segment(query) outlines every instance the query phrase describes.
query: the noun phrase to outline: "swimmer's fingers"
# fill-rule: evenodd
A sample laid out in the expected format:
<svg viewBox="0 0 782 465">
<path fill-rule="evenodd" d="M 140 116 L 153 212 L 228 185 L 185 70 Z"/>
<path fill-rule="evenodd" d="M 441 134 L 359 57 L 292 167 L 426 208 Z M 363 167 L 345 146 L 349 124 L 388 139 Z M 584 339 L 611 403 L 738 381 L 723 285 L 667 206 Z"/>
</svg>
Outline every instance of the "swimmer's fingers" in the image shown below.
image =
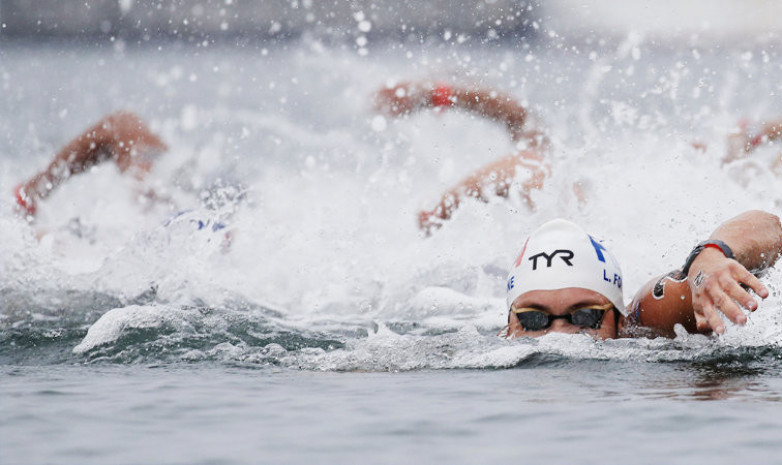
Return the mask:
<svg viewBox="0 0 782 465">
<path fill-rule="evenodd" d="M 710 294 L 707 290 L 709 285 L 706 274 L 700 269 L 697 274 L 691 275 L 688 282 L 691 290 L 692 302 L 692 306 L 698 332 L 709 332 L 715 328 L 710 324 L 710 320 L 713 321 L 714 306 Z"/>
<path fill-rule="evenodd" d="M 728 266 L 700 279 L 696 278 L 695 289 L 693 294 L 694 306 L 702 314 L 702 318 L 696 313 L 696 322 L 700 330 L 709 328 L 720 334 L 724 332 L 724 327 L 718 313 L 724 314 L 731 322 L 741 325 L 746 324 L 747 318 L 741 307 L 753 311 L 758 308 L 758 302 L 740 284 L 744 284 L 757 293 L 760 297 L 764 298 L 768 296 L 768 290 L 759 280 L 735 260 L 731 260 Z"/>
<path fill-rule="evenodd" d="M 708 333 L 712 331 L 722 334 L 725 330 L 723 321 L 719 314 L 717 302 L 724 303 L 724 298 L 720 296 L 722 292 L 716 284 L 716 280 L 711 276 L 706 276 L 700 273 L 695 278 L 691 284 L 692 288 L 692 301 L 697 330 L 703 333 Z"/>
<path fill-rule="evenodd" d="M 711 282 L 706 285 L 706 291 L 709 295 L 711 304 L 709 308 L 714 310 L 714 314 L 719 318 L 718 312 L 722 313 L 731 321 L 736 324 L 743 325 L 746 321 L 746 317 L 736 302 L 741 296 L 739 294 L 747 294 L 736 282 L 731 279 L 721 278 L 716 278 Z M 724 333 L 724 325 L 720 318 L 716 326 L 712 325 L 713 330 L 719 334 Z M 710 313 L 707 313 L 706 315 L 710 323 L 715 321 Z"/>
<path fill-rule="evenodd" d="M 697 309 L 699 310 L 694 310 L 694 315 L 696 323 L 696 328 L 698 332 L 703 333 L 708 333 L 712 330 L 707 321 L 702 309 Z"/>
<path fill-rule="evenodd" d="M 730 305 L 735 305 L 732 301 L 726 294 L 720 285 L 720 281 L 716 273 L 712 275 L 707 275 L 701 271 L 690 281 L 692 296 L 693 313 L 696 321 L 697 331 L 706 333 L 714 331 L 721 335 L 725 330 L 724 324 L 719 314 L 721 310 L 726 315 L 735 317 L 734 310 Z"/>
<path fill-rule="evenodd" d="M 758 307 L 758 302 L 742 285 L 747 286 L 762 298 L 768 297 L 769 293 L 767 288 L 743 266 L 734 260 L 730 260 L 729 265 L 726 270 L 717 275 L 717 286 L 711 288 L 712 298 L 715 303 L 731 321 L 737 324 L 746 324 L 746 318 L 739 305 L 751 311 L 755 311 Z"/>
<path fill-rule="evenodd" d="M 704 304 L 701 310 L 695 312 L 697 331 L 706 333 L 712 331 L 713 331 L 719 334 L 723 334 L 725 330 L 724 324 L 720 316 L 719 312 L 711 302 L 709 302 Z"/>
<path fill-rule="evenodd" d="M 760 282 L 758 278 L 737 262 L 735 262 L 736 270 L 735 275 L 738 282 L 747 286 L 755 292 L 760 297 L 764 299 L 770 295 L 768 288 Z M 749 306 L 749 301 L 745 299 L 739 302 L 747 302 L 743 305 L 753 311 L 757 308 L 757 304 L 755 301 L 755 308 Z M 754 301 L 749 294 L 745 292 L 749 299 L 750 300 Z"/>
</svg>

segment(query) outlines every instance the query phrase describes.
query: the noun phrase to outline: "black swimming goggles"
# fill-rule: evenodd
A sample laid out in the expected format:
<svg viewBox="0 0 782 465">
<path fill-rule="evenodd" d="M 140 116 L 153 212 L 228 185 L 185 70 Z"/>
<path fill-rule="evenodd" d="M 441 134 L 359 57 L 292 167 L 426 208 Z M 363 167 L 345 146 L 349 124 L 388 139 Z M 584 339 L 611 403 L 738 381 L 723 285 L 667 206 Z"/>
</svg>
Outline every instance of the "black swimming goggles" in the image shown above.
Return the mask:
<svg viewBox="0 0 782 465">
<path fill-rule="evenodd" d="M 549 328 L 555 319 L 564 319 L 573 325 L 588 329 L 599 329 L 606 311 L 613 308 L 613 304 L 610 304 L 589 306 L 578 308 L 564 315 L 553 315 L 545 311 L 535 308 L 526 307 L 522 308 L 511 308 L 510 312 L 516 315 L 523 329 L 529 331 L 537 331 Z"/>
</svg>

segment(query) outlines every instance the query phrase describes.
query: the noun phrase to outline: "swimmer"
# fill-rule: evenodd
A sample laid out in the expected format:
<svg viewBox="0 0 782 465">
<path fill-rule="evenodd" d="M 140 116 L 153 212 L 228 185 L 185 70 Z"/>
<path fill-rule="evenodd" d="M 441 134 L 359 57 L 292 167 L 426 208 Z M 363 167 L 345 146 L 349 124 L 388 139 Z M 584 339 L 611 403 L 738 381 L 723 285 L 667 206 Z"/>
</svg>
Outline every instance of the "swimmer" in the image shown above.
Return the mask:
<svg viewBox="0 0 782 465">
<path fill-rule="evenodd" d="M 571 222 L 559 219 L 546 223 L 532 233 L 526 241 L 508 277 L 507 288 L 508 323 L 501 333 L 508 338 L 527 336 L 536 337 L 552 332 L 589 334 L 601 339 L 641 335 L 673 336 L 675 325 L 680 324 L 689 332 L 724 334 L 725 326 L 722 316 L 738 326 L 747 322 L 745 311 L 754 311 L 760 306 L 750 290 L 759 298 L 769 297 L 769 289 L 760 282 L 757 276 L 774 264 L 782 251 L 782 227 L 777 216 L 761 211 L 749 211 L 723 223 L 709 237 L 694 248 L 680 268 L 650 281 L 638 291 L 627 306 L 624 302 L 621 266 L 602 243 Z"/>
<path fill-rule="evenodd" d="M 121 173 L 129 174 L 139 181 L 144 180 L 161 154 L 169 149 L 167 145 L 135 114 L 123 110 L 106 116 L 64 146 L 45 169 L 17 186 L 14 191 L 16 203 L 14 209 L 30 223 L 34 221 L 39 202 L 49 196 L 55 189 L 73 176 L 84 172 L 94 166 L 107 161 L 115 161 Z M 208 211 L 198 211 L 191 209 L 179 209 L 161 225 L 165 230 L 178 232 L 180 236 L 197 234 L 201 239 L 197 244 L 216 244 L 220 253 L 228 253 L 236 233 L 226 225 L 226 215 Z M 211 192 L 206 198 L 215 203 L 239 201 L 245 194 L 239 189 L 220 189 L 220 193 L 212 197 Z M 162 200 L 151 189 L 143 193 L 147 199 Z M 71 221 L 80 237 L 81 235 L 79 219 Z"/>
<path fill-rule="evenodd" d="M 508 323 L 501 333 L 504 337 L 538 336 L 551 332 L 586 333 L 603 339 L 646 334 L 673 336 L 677 323 L 690 332 L 723 334 L 726 330 L 721 314 L 734 324 L 744 324 L 748 320 L 743 310 L 755 311 L 759 302 L 748 292 L 765 299 L 770 293 L 756 276 L 774 264 L 782 251 L 782 229 L 779 218 L 766 212 L 750 211 L 723 223 L 709 238 L 694 248 L 682 267 L 655 279 L 640 289 L 629 304 L 625 306 L 621 269 L 615 258 L 601 243 L 574 224 L 565 220 L 554 220 L 543 225 L 528 237 L 508 277 L 507 288 Z M 421 83 L 403 83 L 382 89 L 375 96 L 376 110 L 390 116 L 406 115 L 427 108 L 457 108 L 503 123 L 520 148 L 519 152 L 488 164 L 447 191 L 434 209 L 419 213 L 419 226 L 428 235 L 452 215 L 464 196 L 487 201 L 487 193 L 507 197 L 519 171 L 526 170 L 529 176 L 518 186 L 521 197 L 532 209 L 531 190 L 541 189 L 551 170 L 544 158 L 549 148 L 549 140 L 541 130 L 526 127 L 529 113 L 510 96 L 490 91 L 425 82 Z M 760 145 L 782 138 L 781 121 L 766 124 L 755 135 L 745 131 L 730 136 L 734 147 L 724 163 L 745 155 Z M 585 198 L 576 186 L 573 190 L 580 202 Z"/>
<path fill-rule="evenodd" d="M 389 116 L 397 117 L 428 108 L 452 108 L 470 112 L 500 123 L 507 129 L 513 142 L 520 148 L 518 152 L 499 159 L 481 168 L 444 193 L 434 209 L 419 213 L 419 226 L 425 234 L 429 235 L 451 217 L 464 196 L 487 201 L 490 194 L 507 198 L 519 171 L 524 169 L 529 175 L 521 182 L 519 193 L 523 202 L 530 208 L 535 208 L 530 193 L 542 188 L 544 180 L 552 173 L 545 159 L 550 143 L 546 134 L 538 129 L 528 127 L 529 114 L 525 108 L 508 95 L 486 90 L 425 82 L 421 83 L 403 83 L 382 89 L 375 94 L 375 107 L 379 112 Z M 578 200 L 584 200 L 581 194 L 575 187 Z"/>
<path fill-rule="evenodd" d="M 138 116 L 128 112 L 116 112 L 103 118 L 64 146 L 55 156 L 47 168 L 16 187 L 14 193 L 16 202 L 15 209 L 29 221 L 34 219 L 39 201 L 45 199 L 60 185 L 74 175 L 79 174 L 100 163 L 111 160 L 115 162 L 121 172 L 130 174 L 140 180 L 149 173 L 158 155 L 167 150 L 167 146 Z"/>
<path fill-rule="evenodd" d="M 782 139 L 782 120 L 773 120 L 756 125 L 752 125 L 748 120 L 742 119 L 738 123 L 735 129 L 728 136 L 726 153 L 722 160 L 723 165 L 746 158 L 753 152 L 759 148 L 764 146 L 768 146 Z M 777 176 L 782 176 L 782 154 L 775 157 L 769 168 Z"/>
</svg>

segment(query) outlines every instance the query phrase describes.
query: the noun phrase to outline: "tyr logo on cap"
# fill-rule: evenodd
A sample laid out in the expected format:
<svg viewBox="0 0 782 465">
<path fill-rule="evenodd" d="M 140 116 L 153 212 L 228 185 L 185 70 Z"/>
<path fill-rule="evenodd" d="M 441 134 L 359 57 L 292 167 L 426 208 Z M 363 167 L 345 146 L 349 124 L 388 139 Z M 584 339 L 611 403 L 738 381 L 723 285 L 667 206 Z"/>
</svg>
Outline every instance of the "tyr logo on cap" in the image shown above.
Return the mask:
<svg viewBox="0 0 782 465">
<path fill-rule="evenodd" d="M 580 288 L 593 291 L 607 298 L 623 315 L 628 315 L 624 304 L 621 280 L 622 275 L 620 266 L 616 259 L 604 245 L 591 236 L 575 223 L 560 218 L 546 222 L 530 234 L 522 250 L 509 273 L 506 298 L 507 307 L 510 308 L 516 298 L 527 292 L 542 290 L 557 290 L 571 288 Z"/>
<path fill-rule="evenodd" d="M 570 262 L 574 257 L 574 252 L 570 250 L 564 249 L 558 249 L 550 254 L 543 252 L 537 254 L 530 257 L 529 260 L 532 261 L 532 270 L 536 270 L 539 257 L 544 257 L 546 260 L 546 267 L 549 268 L 552 266 L 552 261 L 558 254 L 565 264 L 572 267 L 574 265 Z"/>
</svg>

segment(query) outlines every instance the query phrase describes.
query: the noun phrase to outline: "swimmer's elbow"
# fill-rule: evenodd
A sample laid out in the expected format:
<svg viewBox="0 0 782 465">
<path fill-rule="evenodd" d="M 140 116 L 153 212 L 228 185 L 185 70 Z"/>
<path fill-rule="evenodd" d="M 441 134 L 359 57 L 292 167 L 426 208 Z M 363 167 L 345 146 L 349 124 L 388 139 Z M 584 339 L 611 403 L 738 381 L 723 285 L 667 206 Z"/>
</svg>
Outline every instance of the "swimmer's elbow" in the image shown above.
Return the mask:
<svg viewBox="0 0 782 465">
<path fill-rule="evenodd" d="M 767 212 L 758 210 L 758 212 L 763 215 L 766 219 L 772 226 L 778 235 L 782 236 L 782 223 L 777 215 Z"/>
<path fill-rule="evenodd" d="M 741 214 L 732 220 L 725 225 L 734 224 L 741 227 L 744 231 L 750 230 L 758 233 L 766 233 L 771 234 L 782 240 L 782 223 L 780 223 L 780 219 L 777 215 L 761 210 L 750 210 Z"/>
<path fill-rule="evenodd" d="M 773 239 L 773 243 L 774 249 L 777 253 L 777 257 L 782 251 L 782 223 L 777 215 L 770 213 L 761 211 L 760 213 L 762 213 L 769 226 Z"/>
<path fill-rule="evenodd" d="M 108 115 L 104 120 L 115 127 L 120 128 L 135 128 L 144 126 L 143 120 L 136 114 L 127 110 L 118 110 Z"/>
<path fill-rule="evenodd" d="M 752 215 L 758 219 L 776 227 L 777 229 L 782 230 L 782 226 L 780 223 L 780 218 L 776 215 L 772 213 L 762 210 L 757 209 L 748 211 L 747 213 Z"/>
<path fill-rule="evenodd" d="M 777 250 L 782 250 L 782 224 L 779 217 L 777 215 L 761 210 L 752 210 L 746 213 L 751 216 L 750 220 L 755 230 L 767 232 L 772 238 L 772 240 Z"/>
<path fill-rule="evenodd" d="M 761 210 L 752 210 L 744 213 L 737 217 L 738 223 L 741 227 L 734 230 L 732 235 L 743 237 L 746 244 L 751 244 L 748 248 L 758 253 L 763 257 L 761 268 L 765 268 L 773 265 L 782 252 L 782 223 L 777 215 Z"/>
</svg>

